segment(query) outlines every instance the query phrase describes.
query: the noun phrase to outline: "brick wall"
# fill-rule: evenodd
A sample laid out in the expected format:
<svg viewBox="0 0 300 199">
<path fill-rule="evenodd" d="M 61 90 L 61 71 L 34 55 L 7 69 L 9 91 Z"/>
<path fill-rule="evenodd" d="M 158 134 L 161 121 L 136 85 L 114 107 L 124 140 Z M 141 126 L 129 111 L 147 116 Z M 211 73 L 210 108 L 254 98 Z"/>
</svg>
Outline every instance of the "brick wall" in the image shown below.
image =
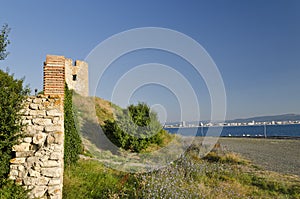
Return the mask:
<svg viewBox="0 0 300 199">
<path fill-rule="evenodd" d="M 46 60 L 44 64 L 44 94 L 47 95 L 55 94 L 55 95 L 59 94 L 63 94 L 65 81 L 68 85 L 69 89 L 73 89 L 77 93 L 83 96 L 89 96 L 88 79 L 88 64 L 83 61 L 76 60 L 73 66 L 73 59 L 66 58 L 63 56 L 51 55 L 47 55 Z"/>
<path fill-rule="evenodd" d="M 47 55 L 46 60 L 44 64 L 44 80 L 43 78 L 44 84 L 44 94 L 47 95 L 63 95 L 64 93 L 65 79 L 65 57 L 63 56 Z"/>
</svg>

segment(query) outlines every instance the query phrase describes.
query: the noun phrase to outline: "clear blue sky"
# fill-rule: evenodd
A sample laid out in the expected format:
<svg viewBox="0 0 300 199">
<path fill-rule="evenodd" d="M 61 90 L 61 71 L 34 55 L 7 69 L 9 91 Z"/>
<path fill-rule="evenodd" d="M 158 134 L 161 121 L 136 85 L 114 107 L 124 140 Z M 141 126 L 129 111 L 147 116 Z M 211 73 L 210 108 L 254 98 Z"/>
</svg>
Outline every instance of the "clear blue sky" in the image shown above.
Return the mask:
<svg viewBox="0 0 300 199">
<path fill-rule="evenodd" d="M 28 1 L 1 1 L 0 14 L 0 24 L 8 23 L 11 29 L 9 36 L 11 43 L 8 49 L 10 54 L 6 60 L 0 62 L 0 69 L 8 68 L 19 78 L 25 76 L 26 82 L 32 89 L 37 88 L 42 91 L 42 84 L 43 62 L 47 54 L 58 54 L 74 59 L 85 59 L 89 52 L 101 42 L 114 34 L 133 28 L 146 27 L 162 27 L 171 29 L 184 33 L 202 45 L 210 55 L 220 70 L 225 85 L 227 97 L 227 119 L 265 115 L 271 115 L 287 113 L 300 113 L 300 1 L 253 0 L 245 1 L 236 0 L 218 1 L 97 1 Z M 131 53 L 115 62 L 116 67 L 106 74 L 107 89 L 122 75 L 121 71 L 143 63 L 156 62 L 170 65 L 188 78 L 193 87 L 201 87 L 197 95 L 200 102 L 201 114 L 201 119 L 208 119 L 210 115 L 210 100 L 202 78 L 194 75 L 192 70 L 185 70 L 186 64 L 183 60 L 168 53 L 151 50 Z M 132 98 L 131 102 L 146 101 L 151 104 L 160 103 L 165 104 L 168 114 L 168 121 L 178 120 L 176 111 L 172 112 L 171 109 L 177 109 L 178 103 L 169 91 L 161 87 L 145 86 L 137 91 Z M 97 94 L 106 99 L 108 90 L 100 90 Z M 186 120 L 192 119 L 188 117 L 182 118 Z"/>
</svg>

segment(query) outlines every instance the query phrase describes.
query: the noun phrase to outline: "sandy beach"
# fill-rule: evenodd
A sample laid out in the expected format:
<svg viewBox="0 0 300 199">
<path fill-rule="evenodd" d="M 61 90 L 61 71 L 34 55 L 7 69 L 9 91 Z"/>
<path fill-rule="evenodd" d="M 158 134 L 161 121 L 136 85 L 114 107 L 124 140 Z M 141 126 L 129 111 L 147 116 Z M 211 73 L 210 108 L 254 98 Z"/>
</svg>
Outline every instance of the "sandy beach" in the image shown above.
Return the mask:
<svg viewBox="0 0 300 199">
<path fill-rule="evenodd" d="M 240 154 L 244 157 L 250 160 L 254 163 L 268 170 L 283 173 L 290 174 L 294 174 L 300 176 L 300 139 L 268 139 L 246 138 L 220 138 L 219 141 L 221 144 L 221 146 L 227 150 L 235 152 Z"/>
</svg>

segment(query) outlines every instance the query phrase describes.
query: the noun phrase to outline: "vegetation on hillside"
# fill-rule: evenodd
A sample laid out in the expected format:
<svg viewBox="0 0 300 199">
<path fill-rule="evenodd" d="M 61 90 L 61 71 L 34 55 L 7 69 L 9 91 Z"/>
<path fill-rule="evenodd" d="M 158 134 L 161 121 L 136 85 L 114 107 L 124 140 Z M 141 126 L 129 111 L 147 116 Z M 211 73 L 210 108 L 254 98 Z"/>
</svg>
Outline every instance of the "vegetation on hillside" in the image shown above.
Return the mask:
<svg viewBox="0 0 300 199">
<path fill-rule="evenodd" d="M 224 151 L 221 149 L 215 149 L 204 158 L 198 158 L 197 153 L 199 145 L 192 145 L 182 157 L 165 167 L 149 173 L 140 173 L 132 174 L 113 170 L 94 160 L 80 160 L 78 165 L 73 165 L 65 171 L 64 182 L 64 198 L 74 198 L 75 196 L 87 198 L 300 198 L 300 178 L 296 176 L 290 176 L 272 172 L 264 171 L 236 154 Z"/>
<path fill-rule="evenodd" d="M 64 198 L 140 198 L 300 198 L 300 180 L 299 176 L 294 176 L 286 175 L 274 172 L 265 171 L 247 160 L 234 153 L 224 151 L 220 145 L 206 156 L 202 158 L 199 157 L 199 152 L 203 149 L 200 143 L 195 142 L 180 158 L 165 167 L 146 173 L 130 173 L 118 171 L 107 167 L 111 163 L 122 162 L 123 155 L 117 157 L 107 151 L 99 150 L 98 152 L 103 159 L 98 159 L 88 158 L 79 160 L 77 164 L 72 165 L 65 170 L 64 175 L 64 187 L 63 194 Z M 156 115 L 151 115 L 149 109 L 146 104 L 131 105 L 127 109 L 123 109 L 104 100 L 97 98 L 85 98 L 81 103 L 81 107 L 90 101 L 94 103 L 96 115 L 98 116 L 98 121 L 93 121 L 90 117 L 86 130 L 91 130 L 95 127 L 94 122 L 100 123 L 104 130 L 106 135 L 118 146 L 129 151 L 120 150 L 119 153 L 124 153 L 135 158 L 136 153 L 131 152 L 152 152 L 167 144 L 170 139 L 169 134 L 165 137 L 161 135 L 162 144 L 144 144 L 158 131 L 151 131 L 151 128 L 145 128 L 151 126 L 158 127 L 157 123 L 151 124 L 151 120 L 157 121 Z M 81 116 L 89 116 L 88 111 L 79 110 Z M 93 140 L 100 138 L 95 135 L 89 135 L 88 139 Z M 138 147 L 134 144 L 142 144 Z M 135 164 L 132 164 L 133 172 Z M 84 135 L 90 132 L 83 132 Z"/>
</svg>

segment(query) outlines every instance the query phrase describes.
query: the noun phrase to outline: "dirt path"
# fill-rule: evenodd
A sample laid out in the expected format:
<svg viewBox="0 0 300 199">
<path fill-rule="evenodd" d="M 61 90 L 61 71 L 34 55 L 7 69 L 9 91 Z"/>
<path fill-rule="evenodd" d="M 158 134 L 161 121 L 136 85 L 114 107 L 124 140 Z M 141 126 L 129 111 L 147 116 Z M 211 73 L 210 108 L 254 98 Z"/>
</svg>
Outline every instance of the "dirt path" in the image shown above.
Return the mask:
<svg viewBox="0 0 300 199">
<path fill-rule="evenodd" d="M 220 138 L 220 142 L 222 146 L 231 151 L 238 153 L 247 158 L 251 160 L 258 165 L 262 166 L 266 169 L 283 173 L 300 175 L 300 140 L 284 139 L 266 139 L 244 138 Z"/>
</svg>

